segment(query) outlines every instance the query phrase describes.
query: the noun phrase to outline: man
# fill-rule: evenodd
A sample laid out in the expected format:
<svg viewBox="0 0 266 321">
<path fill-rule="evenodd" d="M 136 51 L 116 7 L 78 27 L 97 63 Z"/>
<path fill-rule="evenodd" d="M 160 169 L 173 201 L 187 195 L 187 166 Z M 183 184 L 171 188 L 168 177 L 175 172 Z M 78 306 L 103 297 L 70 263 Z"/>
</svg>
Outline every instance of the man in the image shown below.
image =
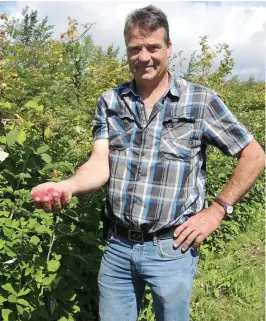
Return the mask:
<svg viewBox="0 0 266 321">
<path fill-rule="evenodd" d="M 93 132 L 95 141 L 91 157 L 77 172 L 74 176 L 58 183 L 48 183 L 42 184 L 33 189 L 32 194 L 54 187 L 53 204 L 35 199 L 36 205 L 47 211 L 59 211 L 68 204 L 72 196 L 97 190 L 109 180 L 109 196 L 105 209 L 105 223 L 108 228 L 108 234 L 98 279 L 100 300 L 99 299 L 100 320 L 123 321 L 137 319 L 145 284 L 149 284 L 153 296 L 156 319 L 160 321 L 189 321 L 189 302 L 198 256 L 197 248 L 220 224 L 226 213 L 232 212 L 232 207 L 248 190 L 258 177 L 264 166 L 264 155 L 260 146 L 241 124 L 240 125 L 216 93 L 205 87 L 189 83 L 184 80 L 176 79 L 167 69 L 172 47 L 167 19 L 162 11 L 151 5 L 135 11 L 128 16 L 125 25 L 124 34 L 130 70 L 134 76 L 134 80 L 103 93 L 98 101 Z M 208 208 L 204 209 L 205 185 L 205 153 L 207 144 L 213 144 L 220 148 L 225 154 L 238 156 L 239 160 L 231 178 L 216 200 Z M 61 201 L 58 194 L 63 193 Z"/>
</svg>

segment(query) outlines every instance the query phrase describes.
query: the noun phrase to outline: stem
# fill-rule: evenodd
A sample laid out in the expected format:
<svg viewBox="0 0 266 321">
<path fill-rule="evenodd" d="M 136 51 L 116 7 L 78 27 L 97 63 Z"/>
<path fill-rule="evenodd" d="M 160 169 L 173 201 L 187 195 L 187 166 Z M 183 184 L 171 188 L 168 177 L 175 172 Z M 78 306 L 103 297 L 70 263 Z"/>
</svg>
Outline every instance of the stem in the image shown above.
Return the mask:
<svg viewBox="0 0 266 321">
<path fill-rule="evenodd" d="M 54 243 L 54 242 L 56 238 L 56 231 L 58 223 L 59 223 L 60 217 L 61 216 L 57 215 L 56 218 L 55 222 L 53 226 L 53 232 L 51 237 L 50 240 L 49 248 L 46 260 L 46 263 L 48 263 L 50 259 L 50 257 Z M 41 290 L 41 295 L 43 295 L 43 292 L 44 288 L 42 285 Z"/>
</svg>

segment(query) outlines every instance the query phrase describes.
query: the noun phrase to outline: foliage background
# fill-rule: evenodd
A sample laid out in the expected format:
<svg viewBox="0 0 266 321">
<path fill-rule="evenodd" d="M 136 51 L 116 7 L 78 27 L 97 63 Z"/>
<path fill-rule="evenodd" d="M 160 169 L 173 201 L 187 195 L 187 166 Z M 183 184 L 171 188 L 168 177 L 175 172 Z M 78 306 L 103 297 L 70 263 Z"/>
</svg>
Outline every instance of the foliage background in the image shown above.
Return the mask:
<svg viewBox="0 0 266 321">
<path fill-rule="evenodd" d="M 17 21 L 10 19 L 5 15 L 0 16 L 0 201 L 0 308 L 3 321 L 60 320 L 97 320 L 97 275 L 104 245 L 101 232 L 100 212 L 105 196 L 105 188 L 96 193 L 73 199 L 70 208 L 59 214 L 47 214 L 33 207 L 30 195 L 31 188 L 44 181 L 58 181 L 72 174 L 90 155 L 92 144 L 91 128 L 97 97 L 104 91 L 131 78 L 126 61 L 117 61 L 118 48 L 109 45 L 107 52 L 94 44 L 89 34 L 90 24 L 85 25 L 83 34 L 77 35 L 77 21 L 69 18 L 69 26 L 59 40 L 51 39 L 53 27 L 48 25 L 47 18 L 39 22 L 37 11 L 31 11 L 26 7 L 23 11 L 23 18 Z M 246 81 L 230 76 L 234 63 L 231 50 L 227 44 L 220 44 L 214 47 L 209 46 L 207 36 L 200 39 L 201 51 L 192 53 L 188 70 L 182 75 L 186 79 L 208 86 L 220 93 L 224 101 L 264 147 L 264 81 L 257 82 L 251 77 Z M 228 242 L 235 238 L 263 213 L 264 183 L 261 177 L 236 208 L 234 217 L 226 219 L 219 230 L 212 234 L 201 248 L 202 261 L 215 253 L 225 253 Z M 216 149 L 210 148 L 208 152 L 208 170 L 207 201 L 211 202 L 228 180 L 236 163 L 235 159 L 225 157 Z M 140 320 L 154 320 L 151 297 L 147 289 Z M 181 53 L 172 57 L 172 71 L 176 64 L 182 64 Z M 213 293 L 214 297 L 226 289 L 220 287 Z M 220 63 L 214 71 L 213 63 L 218 56 Z"/>
</svg>

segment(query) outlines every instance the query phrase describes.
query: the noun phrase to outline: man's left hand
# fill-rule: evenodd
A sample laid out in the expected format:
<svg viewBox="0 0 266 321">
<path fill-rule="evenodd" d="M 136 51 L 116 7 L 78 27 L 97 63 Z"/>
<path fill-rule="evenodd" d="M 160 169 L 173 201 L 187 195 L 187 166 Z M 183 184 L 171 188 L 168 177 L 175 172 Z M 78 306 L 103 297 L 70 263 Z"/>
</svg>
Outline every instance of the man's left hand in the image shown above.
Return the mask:
<svg viewBox="0 0 266 321">
<path fill-rule="evenodd" d="M 198 247 L 211 233 L 219 227 L 222 220 L 225 214 L 225 212 L 221 206 L 215 203 L 214 202 L 211 206 L 205 209 L 191 217 L 185 222 L 183 223 L 175 229 L 174 234 L 175 239 L 174 247 L 179 247 L 182 243 L 182 251 L 186 251 L 193 242 L 193 248 Z"/>
</svg>

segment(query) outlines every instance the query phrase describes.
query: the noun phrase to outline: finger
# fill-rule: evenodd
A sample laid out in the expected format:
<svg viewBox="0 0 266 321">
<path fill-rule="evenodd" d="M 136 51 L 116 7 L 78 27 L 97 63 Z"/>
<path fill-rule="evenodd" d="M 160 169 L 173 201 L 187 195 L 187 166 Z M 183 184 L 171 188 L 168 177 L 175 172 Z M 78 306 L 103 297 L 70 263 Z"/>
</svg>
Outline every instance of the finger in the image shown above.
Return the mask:
<svg viewBox="0 0 266 321">
<path fill-rule="evenodd" d="M 62 191 L 62 197 L 61 202 L 63 207 L 67 207 L 69 204 L 71 199 L 69 193 L 66 191 Z"/>
<path fill-rule="evenodd" d="M 174 234 L 173 233 L 174 238 L 177 238 L 188 226 L 188 221 L 187 221 L 183 223 L 175 229 Z"/>
<path fill-rule="evenodd" d="M 41 207 L 42 209 L 42 203 L 40 199 L 40 197 L 39 199 L 38 197 L 33 200 L 34 201 L 34 205 L 35 207 L 40 209 Z"/>
<path fill-rule="evenodd" d="M 205 238 L 201 235 L 198 235 L 195 239 L 193 245 L 191 246 L 195 249 L 197 249 L 203 242 Z"/>
<path fill-rule="evenodd" d="M 190 229 L 192 228 L 188 228 L 186 229 L 180 234 L 179 235 L 177 238 L 174 243 L 174 247 L 177 248 L 184 242 L 184 240 L 194 231 Z"/>
<path fill-rule="evenodd" d="M 182 251 L 184 251 L 184 252 L 190 247 L 193 242 L 193 245 L 196 239 L 197 239 L 198 233 L 199 232 L 195 231 L 191 233 L 186 239 L 182 245 Z"/>
<path fill-rule="evenodd" d="M 51 206 L 50 199 L 47 197 L 45 197 L 43 201 L 43 210 L 48 213 L 52 212 L 52 208 Z"/>
<path fill-rule="evenodd" d="M 62 205 L 60 199 L 59 194 L 55 192 L 53 195 L 53 208 L 55 212 L 60 212 L 62 209 Z"/>
</svg>

